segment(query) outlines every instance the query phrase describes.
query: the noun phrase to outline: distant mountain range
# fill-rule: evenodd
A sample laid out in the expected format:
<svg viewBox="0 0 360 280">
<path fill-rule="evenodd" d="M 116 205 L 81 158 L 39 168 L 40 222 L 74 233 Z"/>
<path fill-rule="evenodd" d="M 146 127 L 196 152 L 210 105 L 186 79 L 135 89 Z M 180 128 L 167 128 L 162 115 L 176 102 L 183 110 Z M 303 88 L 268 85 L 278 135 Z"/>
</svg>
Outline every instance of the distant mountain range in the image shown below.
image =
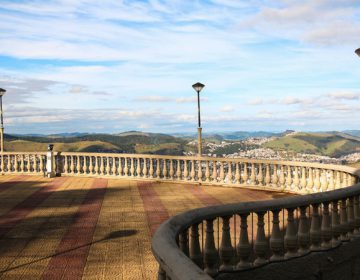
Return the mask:
<svg viewBox="0 0 360 280">
<path fill-rule="evenodd" d="M 137 131 L 130 131 L 114 134 L 100 134 L 75 132 L 71 133 L 63 133 L 47 135 L 36 134 L 24 135 L 13 135 L 5 134 L 5 151 L 45 151 L 49 143 L 54 144 L 54 149 L 58 151 L 85 152 L 137 153 L 154 154 L 182 155 L 186 152 L 192 151 L 196 153 L 196 145 L 186 145 L 195 139 L 197 135 L 189 133 L 178 133 L 171 135 L 159 133 L 152 133 Z M 250 132 L 244 131 L 228 132 L 206 133 L 203 136 L 206 142 L 210 142 L 219 143 L 225 140 L 234 142 L 236 145 L 223 147 L 219 151 L 215 151 L 214 154 L 234 153 L 240 148 L 245 148 L 244 143 L 236 142 L 251 137 L 273 137 L 273 139 L 261 146 L 275 150 L 285 150 L 303 153 L 315 154 L 336 157 L 356 152 L 360 152 L 360 130 L 335 131 L 319 132 L 296 132 L 289 130 L 280 133 L 274 132 L 258 131 Z"/>
</svg>

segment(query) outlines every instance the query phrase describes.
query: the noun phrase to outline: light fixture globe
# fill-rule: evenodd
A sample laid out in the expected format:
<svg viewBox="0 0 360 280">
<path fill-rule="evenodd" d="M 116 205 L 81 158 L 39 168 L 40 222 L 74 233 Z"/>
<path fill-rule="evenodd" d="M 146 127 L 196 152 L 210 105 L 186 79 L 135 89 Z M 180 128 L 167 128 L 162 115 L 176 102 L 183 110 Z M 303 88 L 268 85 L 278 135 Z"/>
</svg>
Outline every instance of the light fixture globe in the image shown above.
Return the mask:
<svg viewBox="0 0 360 280">
<path fill-rule="evenodd" d="M 205 85 L 199 82 L 196 83 L 192 85 L 192 86 L 196 92 L 200 93 L 200 92 L 205 86 Z"/>
<path fill-rule="evenodd" d="M 355 50 L 355 52 L 360 58 L 360 48 L 359 48 Z"/>
<path fill-rule="evenodd" d="M 6 90 L 1 88 L 0 89 L 0 96 L 3 96 L 5 94 Z"/>
</svg>

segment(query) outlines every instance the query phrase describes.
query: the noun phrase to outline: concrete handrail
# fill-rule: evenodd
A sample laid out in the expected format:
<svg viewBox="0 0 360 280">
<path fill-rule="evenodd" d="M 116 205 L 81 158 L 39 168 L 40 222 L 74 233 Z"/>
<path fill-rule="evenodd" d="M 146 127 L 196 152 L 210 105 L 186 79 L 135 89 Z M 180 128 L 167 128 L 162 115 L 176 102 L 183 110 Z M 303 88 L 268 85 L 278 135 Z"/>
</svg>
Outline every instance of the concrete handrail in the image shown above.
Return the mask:
<svg viewBox="0 0 360 280">
<path fill-rule="evenodd" d="M 152 247 L 153 253 L 159 264 L 159 279 L 165 279 L 166 275 L 171 279 L 210 279 L 222 271 L 249 269 L 253 266 L 263 265 L 270 261 L 277 261 L 303 255 L 308 252 L 329 249 L 337 246 L 343 241 L 347 241 L 351 238 L 360 237 L 360 210 L 359 206 L 360 184 L 355 185 L 336 190 L 312 194 L 265 201 L 247 202 L 207 207 L 188 211 L 172 217 L 159 227 L 152 239 Z M 249 249 L 249 244 L 247 240 L 247 218 L 250 213 L 255 213 L 258 219 L 257 230 L 257 235 L 254 247 L 255 260 L 250 261 L 250 250 L 244 255 L 245 248 Z M 239 237 L 238 249 L 232 248 L 229 224 L 230 217 L 234 218 L 241 216 L 241 224 L 240 235 L 246 233 L 246 238 Z M 216 249 L 214 243 L 213 220 L 221 218 L 223 225 L 221 243 Z M 266 241 L 264 227 L 264 213 L 270 213 L 273 218 L 270 242 Z M 279 235 L 280 229 L 278 220 L 280 211 L 287 212 L 286 234 L 283 238 Z M 200 251 L 198 231 L 200 223 L 204 232 L 204 221 L 206 221 L 206 238 L 213 242 L 205 241 L 205 246 Z M 231 264 L 229 255 L 230 251 L 240 253 L 240 260 L 237 264 Z M 297 230 L 294 224 L 293 214 L 295 210 L 300 211 L 299 226 Z M 347 172 L 357 177 L 355 183 L 359 182 L 359 170 L 352 168 L 346 168 Z M 270 259 L 266 259 L 264 251 L 268 245 L 274 254 Z M 286 255 L 282 255 L 278 248 L 281 242 L 285 245 Z M 306 228 L 306 219 L 311 219 L 311 227 Z M 189 231 L 191 231 L 190 237 L 192 246 L 188 245 Z M 329 205 L 331 206 L 331 225 L 330 220 Z M 340 201 L 341 207 L 339 211 L 337 207 Z M 323 210 L 319 214 L 319 206 Z M 220 230 L 217 236 L 220 237 Z"/>
</svg>

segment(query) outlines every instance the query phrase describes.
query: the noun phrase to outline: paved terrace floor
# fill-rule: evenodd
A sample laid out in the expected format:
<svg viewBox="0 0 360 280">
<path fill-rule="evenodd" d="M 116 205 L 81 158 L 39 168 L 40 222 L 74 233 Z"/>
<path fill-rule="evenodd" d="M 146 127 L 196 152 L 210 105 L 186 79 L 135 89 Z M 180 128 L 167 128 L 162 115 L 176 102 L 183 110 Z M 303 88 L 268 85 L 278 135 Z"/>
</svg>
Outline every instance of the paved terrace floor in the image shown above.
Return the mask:
<svg viewBox="0 0 360 280">
<path fill-rule="evenodd" d="M 274 198 L 282 194 L 236 188 L 212 187 L 201 187 L 193 185 L 184 185 L 169 183 L 154 183 L 125 180 L 66 177 L 50 179 L 39 176 L 24 176 L 0 176 L 0 279 L 151 279 L 156 279 L 158 266 L 151 252 L 151 236 L 159 225 L 171 216 L 189 209 L 218 204 Z"/>
</svg>

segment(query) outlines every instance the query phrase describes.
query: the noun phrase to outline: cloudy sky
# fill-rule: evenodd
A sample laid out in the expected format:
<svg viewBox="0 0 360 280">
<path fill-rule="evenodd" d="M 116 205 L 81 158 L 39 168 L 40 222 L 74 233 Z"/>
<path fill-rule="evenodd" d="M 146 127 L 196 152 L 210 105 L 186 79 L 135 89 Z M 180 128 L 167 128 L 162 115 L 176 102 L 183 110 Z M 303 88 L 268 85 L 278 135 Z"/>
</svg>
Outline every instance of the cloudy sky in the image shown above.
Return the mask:
<svg viewBox="0 0 360 280">
<path fill-rule="evenodd" d="M 356 0 L 166 0 L 102 0 L 42 0 L 34 1 L 0 0 L 0 86 L 8 91 L 3 98 L 6 133 L 106 132 L 111 133 L 130 130 L 158 132 L 195 132 L 197 124 L 196 92 L 190 86 L 198 80 L 206 85 L 201 94 L 203 131 L 257 130 L 278 131 L 286 129 L 305 130 L 329 130 L 360 129 L 360 60 L 353 51 L 360 46 L 360 2 Z"/>
</svg>

